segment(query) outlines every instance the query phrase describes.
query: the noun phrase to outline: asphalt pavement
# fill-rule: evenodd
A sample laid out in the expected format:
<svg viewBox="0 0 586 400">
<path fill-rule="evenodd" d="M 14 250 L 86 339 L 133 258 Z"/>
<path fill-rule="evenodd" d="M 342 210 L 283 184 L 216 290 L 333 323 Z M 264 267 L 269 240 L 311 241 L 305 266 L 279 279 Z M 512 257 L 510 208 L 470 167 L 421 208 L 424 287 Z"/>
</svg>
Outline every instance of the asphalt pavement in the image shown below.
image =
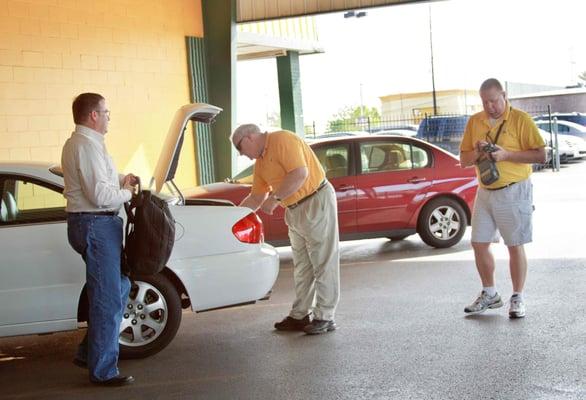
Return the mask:
<svg viewBox="0 0 586 400">
<path fill-rule="evenodd" d="M 380 239 L 342 243 L 341 298 L 336 319 L 339 330 L 320 336 L 275 332 L 271 326 L 287 314 L 293 297 L 291 253 L 289 248 L 280 248 L 281 271 L 270 300 L 247 306 L 197 314 L 185 313 L 177 336 L 168 348 L 148 359 L 121 361 L 121 372 L 135 376 L 136 384 L 121 388 L 100 388 L 89 385 L 85 371 L 70 364 L 75 346 L 83 335 L 83 331 L 0 339 L 0 399 L 364 399 L 586 399 L 586 242 L 584 209 L 586 205 L 586 162 L 565 165 L 560 172 L 542 171 L 533 175 L 536 211 L 534 215 L 534 242 L 526 247 L 529 260 L 529 272 L 526 286 L 527 318 L 510 321 L 506 307 L 473 317 L 465 317 L 463 307 L 474 299 L 480 289 L 467 232 L 462 242 L 450 249 L 440 250 L 428 248 L 416 235 L 398 243 Z M 500 243 L 494 250 L 497 261 L 497 289 L 507 300 L 511 293 L 506 247 Z"/>
</svg>

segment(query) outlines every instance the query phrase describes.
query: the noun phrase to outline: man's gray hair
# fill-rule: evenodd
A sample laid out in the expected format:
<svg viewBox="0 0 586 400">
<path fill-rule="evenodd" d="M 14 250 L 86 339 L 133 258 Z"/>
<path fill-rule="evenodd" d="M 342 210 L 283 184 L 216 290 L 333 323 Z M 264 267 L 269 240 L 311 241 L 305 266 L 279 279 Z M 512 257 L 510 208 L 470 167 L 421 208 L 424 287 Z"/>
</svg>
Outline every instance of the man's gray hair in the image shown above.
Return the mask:
<svg viewBox="0 0 586 400">
<path fill-rule="evenodd" d="M 493 88 L 495 88 L 500 91 L 503 91 L 503 87 L 501 83 L 495 78 L 490 78 L 486 80 L 481 84 L 480 91 L 484 91 Z"/>
<path fill-rule="evenodd" d="M 243 124 L 234 130 L 229 139 L 232 143 L 235 137 L 244 137 L 252 135 L 250 134 L 262 133 L 259 127 L 255 124 Z"/>
</svg>

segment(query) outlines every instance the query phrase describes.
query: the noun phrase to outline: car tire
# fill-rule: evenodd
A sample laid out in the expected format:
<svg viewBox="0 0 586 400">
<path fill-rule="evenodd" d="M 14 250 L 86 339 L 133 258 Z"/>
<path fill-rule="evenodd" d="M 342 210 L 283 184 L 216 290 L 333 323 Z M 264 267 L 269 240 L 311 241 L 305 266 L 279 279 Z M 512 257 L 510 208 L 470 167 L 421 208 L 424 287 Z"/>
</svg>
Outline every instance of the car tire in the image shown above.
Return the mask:
<svg viewBox="0 0 586 400">
<path fill-rule="evenodd" d="M 151 276 L 138 277 L 134 279 L 129 298 L 124 310 L 119 341 L 120 347 L 120 358 L 129 359 L 144 358 L 155 354 L 165 348 L 175 336 L 180 325 L 182 314 L 181 299 L 176 289 L 169 279 L 163 274 L 156 274 Z"/>
<path fill-rule="evenodd" d="M 419 216 L 418 223 L 418 233 L 423 241 L 430 246 L 437 248 L 448 248 L 458 243 L 465 232 L 467 225 L 467 215 L 463 208 L 456 200 L 446 197 L 440 197 L 431 200 L 424 206 Z"/>
</svg>

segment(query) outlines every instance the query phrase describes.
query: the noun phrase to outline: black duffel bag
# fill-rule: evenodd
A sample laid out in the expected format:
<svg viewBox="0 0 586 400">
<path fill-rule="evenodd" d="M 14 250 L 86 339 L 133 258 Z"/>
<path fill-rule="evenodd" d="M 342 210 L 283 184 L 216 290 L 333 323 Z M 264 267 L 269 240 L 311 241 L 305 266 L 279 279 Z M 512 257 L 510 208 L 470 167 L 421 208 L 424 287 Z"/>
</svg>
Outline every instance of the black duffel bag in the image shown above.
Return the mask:
<svg viewBox="0 0 586 400">
<path fill-rule="evenodd" d="M 125 231 L 125 241 L 123 271 L 131 276 L 156 274 L 164 268 L 171 255 L 175 239 L 175 222 L 166 201 L 154 195 L 148 190 L 141 190 L 139 185 L 139 190 L 129 203 L 125 203 L 125 208 L 127 215 L 127 219 Z"/>
</svg>

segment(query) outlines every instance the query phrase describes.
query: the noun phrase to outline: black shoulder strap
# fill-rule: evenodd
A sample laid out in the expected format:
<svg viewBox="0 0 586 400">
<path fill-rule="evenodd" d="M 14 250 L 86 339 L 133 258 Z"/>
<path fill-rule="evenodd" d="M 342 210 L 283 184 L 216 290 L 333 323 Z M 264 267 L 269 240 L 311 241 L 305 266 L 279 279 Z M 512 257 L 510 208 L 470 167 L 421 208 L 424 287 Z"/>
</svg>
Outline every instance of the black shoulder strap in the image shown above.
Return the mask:
<svg viewBox="0 0 586 400">
<path fill-rule="evenodd" d="M 497 132 L 497 134 L 493 143 L 496 144 L 497 144 L 499 137 L 501 133 L 503 127 L 507 121 L 508 120 L 503 120 L 503 122 L 501 123 Z M 509 115 L 512 110 L 512 106 L 510 106 L 509 111 Z"/>
<path fill-rule="evenodd" d="M 503 126 L 504 125 L 506 121 L 503 121 L 500 125 L 498 130 L 497 133 L 497 134 L 493 143 L 496 144 L 497 144 L 498 140 L 502 130 Z"/>
</svg>

